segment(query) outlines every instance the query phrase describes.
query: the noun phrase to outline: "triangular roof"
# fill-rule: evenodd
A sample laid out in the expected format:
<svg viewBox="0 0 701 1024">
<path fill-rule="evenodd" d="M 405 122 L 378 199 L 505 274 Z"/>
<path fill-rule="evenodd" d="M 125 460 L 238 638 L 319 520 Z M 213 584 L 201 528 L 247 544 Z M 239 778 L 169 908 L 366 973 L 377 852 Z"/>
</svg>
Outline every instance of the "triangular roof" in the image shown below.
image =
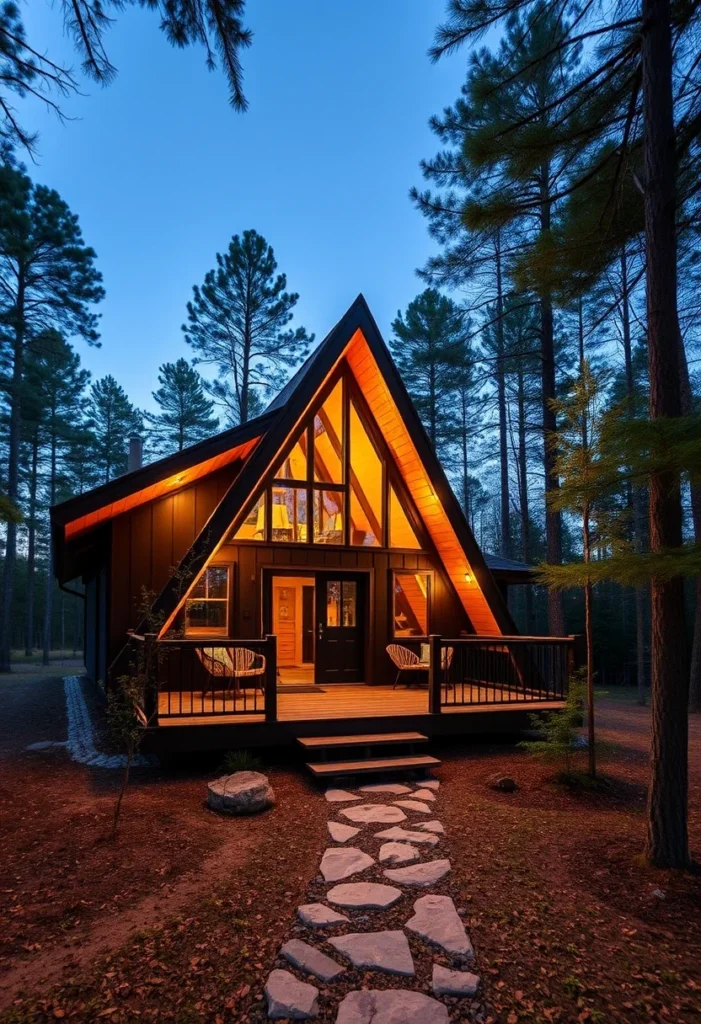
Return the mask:
<svg viewBox="0 0 701 1024">
<path fill-rule="evenodd" d="M 52 509 L 52 523 L 65 539 L 80 518 L 85 525 L 91 515 L 96 523 L 125 510 L 174 473 L 196 473 L 212 459 L 227 458 L 227 452 L 242 460 L 239 472 L 153 607 L 169 626 L 183 600 L 182 581 L 185 572 L 194 581 L 227 536 L 243 519 L 255 494 L 264 486 L 282 447 L 298 429 L 328 378 L 344 359 L 358 383 L 451 582 L 476 632 L 487 635 L 512 634 L 516 632 L 511 616 L 437 458 L 363 295 L 359 295 L 350 308 L 284 387 L 260 418 L 169 458 L 152 464 Z"/>
</svg>

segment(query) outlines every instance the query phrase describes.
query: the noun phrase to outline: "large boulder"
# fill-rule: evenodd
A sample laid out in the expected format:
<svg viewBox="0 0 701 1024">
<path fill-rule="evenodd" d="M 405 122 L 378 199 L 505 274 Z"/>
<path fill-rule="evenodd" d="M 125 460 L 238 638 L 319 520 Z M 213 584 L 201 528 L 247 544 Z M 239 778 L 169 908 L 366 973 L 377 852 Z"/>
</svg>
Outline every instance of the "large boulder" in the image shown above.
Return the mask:
<svg viewBox="0 0 701 1024">
<path fill-rule="evenodd" d="M 268 808 L 274 804 L 275 797 L 268 778 L 259 772 L 251 771 L 241 771 L 221 777 L 208 784 L 207 804 L 210 808 L 217 811 L 237 815 L 254 813 Z"/>
</svg>

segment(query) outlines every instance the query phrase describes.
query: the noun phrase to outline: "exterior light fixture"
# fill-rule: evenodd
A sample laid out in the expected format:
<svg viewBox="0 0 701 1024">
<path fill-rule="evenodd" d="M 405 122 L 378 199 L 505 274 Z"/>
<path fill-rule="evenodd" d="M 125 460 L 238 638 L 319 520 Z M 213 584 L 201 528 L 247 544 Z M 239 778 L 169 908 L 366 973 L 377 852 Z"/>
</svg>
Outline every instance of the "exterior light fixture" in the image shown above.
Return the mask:
<svg viewBox="0 0 701 1024">
<path fill-rule="evenodd" d="M 469 572 L 465 572 L 465 582 L 470 583 L 473 581 L 473 577 L 471 573 L 468 571 Z"/>
</svg>

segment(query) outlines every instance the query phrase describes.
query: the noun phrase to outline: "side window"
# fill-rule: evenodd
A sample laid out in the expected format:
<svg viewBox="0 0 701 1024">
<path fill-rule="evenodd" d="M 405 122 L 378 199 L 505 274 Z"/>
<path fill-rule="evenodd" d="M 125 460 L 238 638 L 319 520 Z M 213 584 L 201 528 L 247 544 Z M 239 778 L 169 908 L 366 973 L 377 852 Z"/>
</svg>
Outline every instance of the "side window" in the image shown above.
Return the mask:
<svg viewBox="0 0 701 1024">
<path fill-rule="evenodd" d="M 393 631 L 395 637 L 424 637 L 429 635 L 429 615 L 431 576 L 429 572 L 406 572 L 398 571 L 393 573 Z"/>
<path fill-rule="evenodd" d="M 213 565 L 208 567 L 198 581 L 185 602 L 185 632 L 186 636 L 211 637 L 224 637 L 228 635 L 229 621 L 229 605 L 231 566 Z"/>
</svg>

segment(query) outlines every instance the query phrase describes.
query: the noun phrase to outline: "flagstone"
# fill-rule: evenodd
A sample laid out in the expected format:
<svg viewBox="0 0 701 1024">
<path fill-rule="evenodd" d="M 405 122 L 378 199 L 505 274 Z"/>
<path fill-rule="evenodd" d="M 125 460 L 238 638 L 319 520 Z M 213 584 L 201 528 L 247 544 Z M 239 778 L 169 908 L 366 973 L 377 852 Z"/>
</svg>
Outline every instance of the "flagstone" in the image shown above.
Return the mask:
<svg viewBox="0 0 701 1024">
<path fill-rule="evenodd" d="M 339 1005 L 336 1024 L 450 1024 L 447 1008 L 439 1001 L 416 991 L 395 989 L 378 991 L 372 990 L 353 991 L 347 994 Z"/>
<path fill-rule="evenodd" d="M 300 906 L 297 912 L 299 917 L 304 924 L 314 927 L 321 927 L 349 922 L 349 918 L 328 907 L 321 903 L 313 903 Z"/>
<path fill-rule="evenodd" d="M 358 834 L 361 829 L 339 822 L 329 821 L 327 823 L 329 833 L 332 839 L 337 842 L 345 842 Z"/>
<path fill-rule="evenodd" d="M 418 850 L 409 844 L 397 842 L 389 842 L 382 845 L 379 852 L 379 860 L 381 863 L 400 864 L 405 864 L 418 859 L 420 855 Z"/>
<path fill-rule="evenodd" d="M 406 935 L 400 930 L 388 931 L 353 933 L 331 938 L 327 941 L 343 955 L 348 957 L 355 967 L 408 976 L 415 975 L 414 964 Z"/>
<path fill-rule="evenodd" d="M 338 802 L 355 801 L 361 799 L 360 797 L 347 791 L 335 788 L 332 788 L 325 791 L 325 797 L 328 802 Z"/>
<path fill-rule="evenodd" d="M 320 869 L 325 881 L 334 882 L 346 878 L 373 866 L 375 862 L 373 857 L 354 847 L 334 847 L 326 849 L 321 860 Z"/>
<path fill-rule="evenodd" d="M 315 986 L 298 980 L 291 972 L 280 969 L 274 969 L 269 976 L 264 989 L 268 1004 L 268 1018 L 275 1019 L 305 1020 L 316 1016 L 318 1012 L 318 990 Z"/>
<path fill-rule="evenodd" d="M 406 820 L 406 815 L 399 807 L 382 804 L 362 804 L 357 806 L 343 809 L 340 813 L 351 821 L 365 823 L 392 823 Z"/>
<path fill-rule="evenodd" d="M 432 982 L 432 987 L 435 994 L 462 997 L 474 997 L 477 993 L 480 983 L 480 977 L 470 972 L 463 972 L 452 970 L 436 963 L 433 967 Z"/>
<path fill-rule="evenodd" d="M 419 800 L 426 801 L 430 803 L 435 802 L 436 798 L 435 794 L 429 789 L 423 788 L 418 790 L 413 793 L 413 798 Z"/>
<path fill-rule="evenodd" d="M 435 833 L 445 833 L 445 829 L 442 823 L 438 820 L 433 820 L 428 822 L 417 822 L 415 827 L 427 831 Z"/>
<path fill-rule="evenodd" d="M 407 794 L 413 792 L 410 787 L 399 783 L 385 783 L 377 782 L 364 785 L 359 788 L 359 792 L 364 793 L 380 793 Z"/>
<path fill-rule="evenodd" d="M 396 826 L 374 834 L 374 838 L 422 843 L 426 844 L 435 845 L 439 842 L 438 836 L 429 833 L 413 831 Z"/>
<path fill-rule="evenodd" d="M 344 883 L 331 888 L 327 894 L 327 899 L 333 904 L 347 908 L 383 909 L 395 903 L 402 895 L 401 891 L 395 887 L 380 883 L 357 882 L 355 883 Z"/>
<path fill-rule="evenodd" d="M 428 814 L 432 813 L 432 809 L 425 803 L 414 800 L 403 799 L 399 800 L 393 801 L 394 805 L 410 810 Z"/>
<path fill-rule="evenodd" d="M 451 898 L 443 895 L 431 894 L 419 898 L 414 904 L 415 915 L 406 923 L 405 927 L 430 943 L 441 947 L 447 952 L 469 958 L 475 956 L 472 945 Z"/>
<path fill-rule="evenodd" d="M 327 982 L 333 980 L 341 974 L 345 973 L 345 967 L 341 965 L 313 946 L 299 939 L 293 938 L 284 943 L 280 950 L 280 955 L 302 971 L 313 975 L 320 980 Z"/>
<path fill-rule="evenodd" d="M 423 780 L 421 784 L 425 788 L 433 790 L 438 790 L 441 784 L 439 780 L 435 779 L 430 779 L 426 780 Z"/>
</svg>

